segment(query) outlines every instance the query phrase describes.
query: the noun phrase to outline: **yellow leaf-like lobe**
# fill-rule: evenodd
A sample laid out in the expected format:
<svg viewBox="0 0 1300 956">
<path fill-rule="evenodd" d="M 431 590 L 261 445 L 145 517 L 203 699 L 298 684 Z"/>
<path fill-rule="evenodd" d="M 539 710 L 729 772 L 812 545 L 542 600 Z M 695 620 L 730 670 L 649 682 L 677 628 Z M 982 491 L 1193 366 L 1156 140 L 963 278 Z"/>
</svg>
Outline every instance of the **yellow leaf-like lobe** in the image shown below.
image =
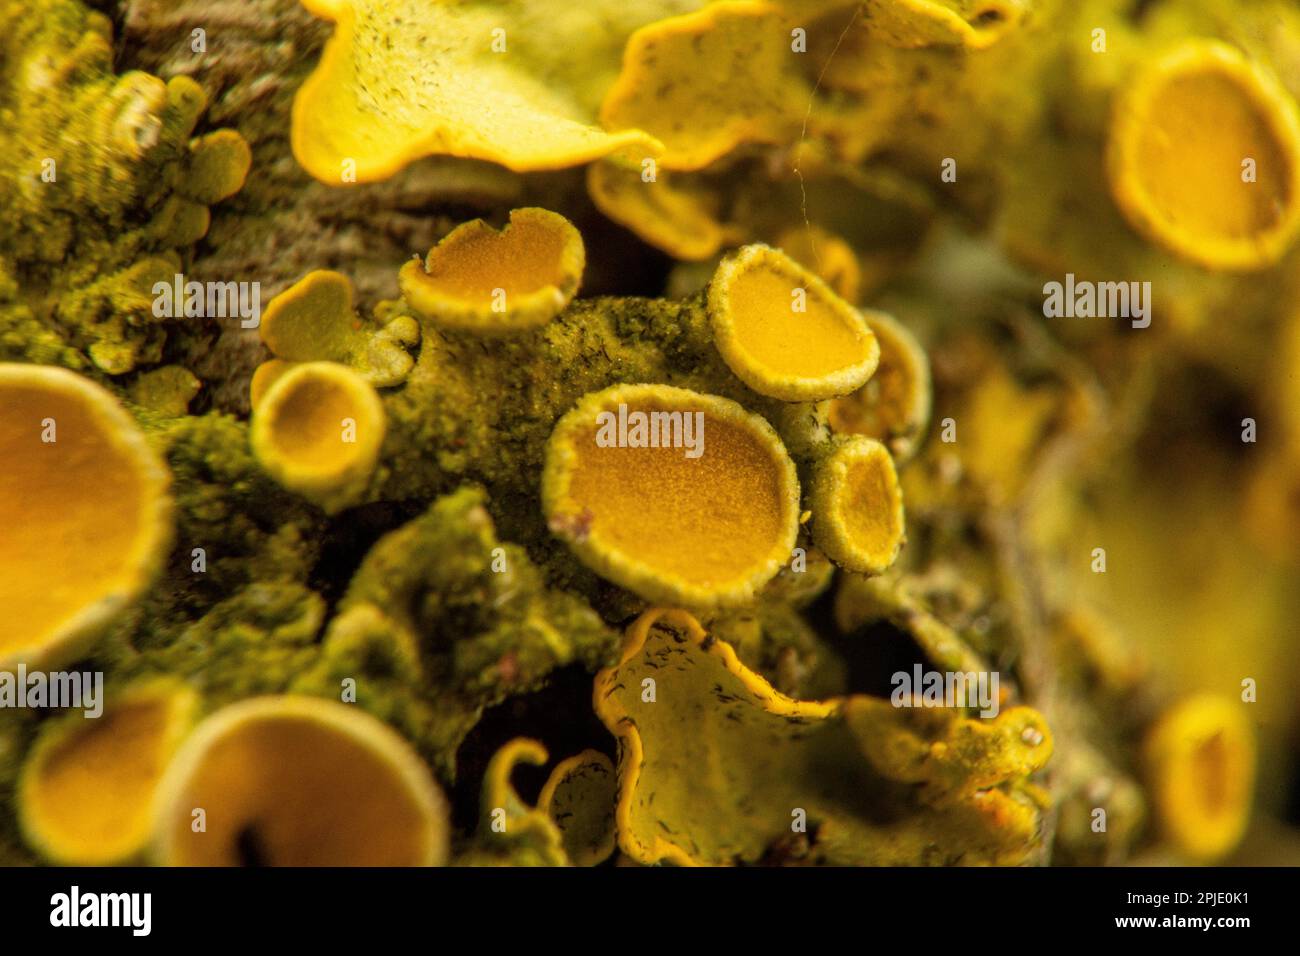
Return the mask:
<svg viewBox="0 0 1300 956">
<path fill-rule="evenodd" d="M 686 2 L 627 3 L 616 0 L 544 8 L 537 4 L 408 0 L 350 0 L 334 3 L 307 3 L 310 10 L 337 23 L 316 70 L 303 85 L 294 102 L 291 139 L 296 158 L 312 175 L 327 183 L 382 181 L 419 157 L 440 154 L 489 160 L 521 172 L 575 166 L 626 149 L 640 156 L 658 153 L 659 143 L 640 130 L 606 131 L 596 121 L 597 98 L 617 71 L 624 40 L 637 26 L 694 6 Z"/>
</svg>

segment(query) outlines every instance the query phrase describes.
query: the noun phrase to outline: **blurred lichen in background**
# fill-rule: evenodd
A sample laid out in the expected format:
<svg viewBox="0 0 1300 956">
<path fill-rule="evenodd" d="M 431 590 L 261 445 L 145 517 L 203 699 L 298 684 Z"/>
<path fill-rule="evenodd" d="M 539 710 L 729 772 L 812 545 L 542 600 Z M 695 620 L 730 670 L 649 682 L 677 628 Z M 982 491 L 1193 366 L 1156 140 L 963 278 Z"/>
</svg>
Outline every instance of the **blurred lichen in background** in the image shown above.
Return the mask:
<svg viewBox="0 0 1300 956">
<path fill-rule="evenodd" d="M 0 844 L 0 862 L 216 864 L 1085 864 L 1300 861 L 1300 675 L 1294 626 L 1300 599 L 1300 13 L 1285 0 L 591 0 L 42 0 L 0 3 Z M 101 714 L 57 700 L 58 679 L 102 676 Z M 928 673 L 982 692 L 948 699 L 911 680 Z"/>
</svg>

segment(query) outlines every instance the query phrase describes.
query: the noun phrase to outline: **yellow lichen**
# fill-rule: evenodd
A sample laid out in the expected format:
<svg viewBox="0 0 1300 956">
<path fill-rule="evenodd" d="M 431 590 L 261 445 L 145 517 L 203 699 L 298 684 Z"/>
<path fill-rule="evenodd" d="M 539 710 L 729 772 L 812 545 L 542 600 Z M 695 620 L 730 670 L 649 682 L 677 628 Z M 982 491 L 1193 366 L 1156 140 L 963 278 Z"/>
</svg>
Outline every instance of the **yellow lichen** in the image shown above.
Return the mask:
<svg viewBox="0 0 1300 956">
<path fill-rule="evenodd" d="M 445 800 L 426 767 L 409 745 L 384 723 L 351 706 L 317 698 L 286 696 L 251 698 L 219 710 L 196 728 L 169 766 L 160 785 L 155 835 L 158 858 L 167 865 L 391 866 L 440 865 L 447 859 L 449 822 Z"/>
<path fill-rule="evenodd" d="M 666 149 L 658 161 L 667 170 L 696 170 L 708 166 L 743 143 L 779 143 L 796 137 L 807 112 L 808 90 L 790 74 L 797 69 L 782 8 L 769 3 L 746 0 L 720 0 L 695 12 L 649 24 L 630 36 L 624 56 L 623 71 L 605 97 L 600 118 L 608 129 L 643 129 L 663 143 Z"/>
<path fill-rule="evenodd" d="M 83 866 L 109 865 L 134 859 L 144 850 L 151 836 L 153 792 L 169 760 L 193 721 L 199 701 L 194 691 L 179 681 L 159 678 L 127 689 L 96 718 L 90 720 L 77 712 L 47 728 L 29 754 L 20 779 L 18 803 L 22 828 L 29 843 L 54 863 Z"/>
<path fill-rule="evenodd" d="M 1184 853 L 1200 861 L 1212 861 L 1231 851 L 1240 840 L 1249 821 L 1255 774 L 1255 736 L 1241 704 L 1207 694 L 1185 700 L 1166 712 L 1148 734 L 1146 748 L 1151 790 L 1158 820 L 1165 835 Z"/>
<path fill-rule="evenodd" d="M 705 261 L 726 246 L 744 241 L 747 237 L 742 230 L 721 220 L 716 210 L 717 199 L 713 192 L 692 181 L 690 177 L 673 175 L 665 171 L 656 171 L 654 178 L 647 182 L 641 169 L 610 161 L 603 161 L 591 164 L 586 182 L 593 202 L 606 216 L 634 231 L 643 239 L 676 258 L 693 261 Z"/>
<path fill-rule="evenodd" d="M 838 296 L 850 305 L 858 302 L 862 289 L 863 276 L 857 254 L 851 245 L 842 238 L 818 226 L 807 224 L 787 228 L 777 237 L 776 246 L 793 259 L 818 274 Z M 869 326 L 872 319 L 867 315 Z"/>
<path fill-rule="evenodd" d="M 376 464 L 386 429 L 386 414 L 377 393 L 364 379 L 344 366 L 327 362 L 308 362 L 293 366 L 273 382 L 254 411 L 250 438 L 253 451 L 263 468 L 284 487 L 300 494 L 332 512 L 354 503 L 364 492 Z"/>
<path fill-rule="evenodd" d="M 1025 708 L 1014 708 L 989 721 L 963 718 L 950 709 L 901 711 L 884 700 L 854 697 L 817 702 L 795 700 L 780 693 L 739 661 L 729 644 L 707 633 L 686 611 L 657 609 L 646 612 L 629 628 L 620 663 L 598 673 L 592 695 L 597 714 L 620 740 L 618 838 L 622 851 L 637 862 L 718 865 L 763 861 L 795 833 L 807 833 L 809 861 L 884 865 L 921 862 L 1022 863 L 1037 838 L 1040 794 L 1023 781 L 1051 756 L 1051 740 L 1041 716 Z"/>
<path fill-rule="evenodd" d="M 864 385 L 878 366 L 879 344 L 863 316 L 837 296 L 821 279 L 804 269 L 778 251 L 763 245 L 751 245 L 724 261 L 715 274 L 708 291 L 708 311 L 718 352 L 737 377 L 761 394 L 788 401 L 813 401 L 846 394 Z"/>
<path fill-rule="evenodd" d="M 931 798 L 939 799 L 991 797 L 996 792 L 989 789 L 1008 779 L 1023 778 L 1042 768 L 1051 755 L 1054 743 L 1042 716 L 1029 707 L 1015 707 L 1001 712 L 996 719 L 957 720 L 951 707 L 895 707 L 892 702 L 865 696 L 850 697 L 841 705 L 845 721 L 856 730 L 859 744 L 872 763 L 894 780 L 925 785 Z M 971 760 L 973 754 L 980 754 L 978 762 Z"/>
<path fill-rule="evenodd" d="M 810 491 L 814 542 L 842 569 L 875 575 L 886 570 L 895 560 L 905 540 L 902 497 L 893 460 L 885 446 L 872 439 L 856 436 L 842 443 L 816 465 Z"/>
<path fill-rule="evenodd" d="M 727 399 L 661 385 L 623 385 L 587 395 L 558 422 L 548 444 L 542 483 L 543 507 L 550 526 L 586 564 L 610 580 L 650 600 L 705 606 L 742 604 L 774 576 L 790 555 L 797 533 L 799 489 L 794 466 L 771 425 Z"/>
<path fill-rule="evenodd" d="M 1300 119 L 1292 96 L 1260 66 L 1223 42 L 1198 40 L 1186 42 L 1144 68 L 1116 100 L 1107 145 L 1106 165 L 1114 200 L 1131 225 L 1145 237 L 1197 263 L 1215 269 L 1257 269 L 1276 263 L 1291 244 L 1300 225 Z"/>
<path fill-rule="evenodd" d="M 254 371 L 250 381 L 250 407 L 255 409 L 271 386 L 281 377 L 298 363 L 291 362 L 279 359 L 272 359 L 260 364 Z"/>
<path fill-rule="evenodd" d="M 828 421 L 833 431 L 843 434 L 860 434 L 883 442 L 901 465 L 912 457 L 928 424 L 931 402 L 931 387 L 928 361 L 924 351 L 911 333 L 891 316 L 876 311 L 864 311 L 864 316 L 879 345 L 880 357 L 876 372 L 864 386 L 852 394 L 832 400 L 828 409 Z"/>
<path fill-rule="evenodd" d="M 310 273 L 269 302 L 259 328 L 262 341 L 278 359 L 287 362 L 328 361 L 348 365 L 377 387 L 393 386 L 402 382 L 413 366 L 414 360 L 407 350 L 421 340 L 418 324 L 411 316 L 397 316 L 382 326 L 369 327 L 358 318 L 354 309 L 352 283 L 345 275 L 327 270 L 318 270 Z M 267 372 L 253 383 L 253 406 L 269 386 L 271 373 Z"/>
<path fill-rule="evenodd" d="M 605 754 L 594 750 L 586 750 L 557 764 L 543 788 L 538 801 L 538 809 L 548 815 L 562 835 L 566 855 L 573 864 L 579 866 L 595 866 L 607 859 L 615 851 L 616 837 L 614 811 L 617 794 L 617 778 L 613 764 Z"/>
<path fill-rule="evenodd" d="M 962 45 L 972 49 L 984 49 L 996 43 L 1020 22 L 1024 14 L 1025 0 L 866 0 L 866 13 L 874 33 L 892 44 L 906 48 L 934 45 Z"/>
<path fill-rule="evenodd" d="M 33 667 L 52 667 L 76 657 L 150 583 L 171 542 L 172 516 L 168 471 L 136 425 L 107 391 L 72 372 L 45 366 L 0 364 L 0 462 L 0 524 L 5 530 L 0 550 L 0 605 L 7 609 L 4 627 L 0 631 L 0 667 L 24 662 Z"/>
<path fill-rule="evenodd" d="M 1032 475 L 1032 465 L 1068 417 L 1067 400 L 1053 383 L 1026 384 L 1004 364 L 995 360 L 983 369 L 965 394 L 959 413 L 953 420 L 958 423 L 955 446 L 960 455 L 960 470 L 963 478 L 979 487 L 993 505 L 1002 506 L 1015 502 Z"/>
<path fill-rule="evenodd" d="M 529 329 L 545 323 L 559 313 L 577 294 L 585 263 L 585 251 L 581 235 L 565 217 L 537 207 L 513 210 L 508 225 L 499 232 L 480 219 L 464 223 L 443 238 L 422 263 L 418 259 L 407 262 L 399 272 L 399 283 L 404 299 L 412 308 L 439 326 L 485 332 L 503 332 Z"/>
<path fill-rule="evenodd" d="M 801 726 L 834 714 L 834 704 L 796 701 L 778 693 L 740 663 L 730 645 L 716 640 L 704 648 L 708 636 L 692 615 L 676 610 L 646 611 L 629 629 L 619 664 L 597 674 L 592 698 L 598 716 L 620 740 L 619 793 L 616 817 L 619 844 L 624 853 L 641 863 L 669 862 L 690 865 L 760 859 L 774 821 L 763 827 L 701 797 L 689 782 L 696 779 L 691 767 L 709 768 L 710 781 L 724 772 L 719 756 L 729 757 L 721 783 L 731 800 L 752 792 L 774 794 L 791 809 L 803 805 L 802 795 L 787 795 L 786 790 L 800 788 L 802 774 L 789 765 L 790 744 Z M 690 686 L 668 686 L 666 667 L 675 658 L 688 666 L 679 671 Z M 646 696 L 642 681 L 654 681 L 653 701 L 637 706 Z M 650 777 L 655 800 L 649 801 L 643 777 Z M 690 730 L 678 725 L 690 715 Z M 671 642 L 682 651 L 667 655 Z"/>
<path fill-rule="evenodd" d="M 354 323 L 353 292 L 350 280 L 342 274 L 327 270 L 318 270 L 310 273 L 269 302 L 258 330 L 263 342 L 278 357 L 291 361 L 308 361 L 326 358 L 337 361 L 339 356 L 348 352 Z"/>
<path fill-rule="evenodd" d="M 700 261 L 712 258 L 725 248 L 756 241 L 769 242 L 819 275 L 846 301 L 854 304 L 863 293 L 877 288 L 911 262 L 924 237 L 932 214 L 932 199 L 900 175 L 880 170 L 864 171 L 841 158 L 848 145 L 828 156 L 825 145 L 809 140 L 766 153 L 747 151 L 734 162 L 720 162 L 697 172 L 667 170 L 645 159 L 639 167 L 608 160 L 591 165 L 586 183 L 592 199 L 601 211 L 645 241 L 679 259 Z M 845 130 L 859 130 L 859 124 L 845 120 Z"/>
<path fill-rule="evenodd" d="M 462 865 L 500 864 L 562 866 L 568 863 L 560 829 L 543 808 L 530 806 L 516 791 L 511 781 L 514 769 L 520 762 L 540 767 L 546 763 L 548 755 L 544 746 L 536 740 L 520 737 L 508 741 L 493 756 L 484 775 L 480 798 L 479 848 L 458 861 Z"/>
<path fill-rule="evenodd" d="M 407 0 L 303 0 L 309 11 L 337 23 L 316 70 L 304 83 L 294 101 L 291 136 L 295 157 L 313 176 L 327 183 L 366 182 L 387 178 L 420 156 L 441 154 L 490 160 L 521 172 L 578 165 L 625 149 L 652 156 L 661 146 L 641 130 L 607 132 L 595 122 L 599 98 L 618 69 L 624 41 L 634 29 L 656 18 L 696 6 L 688 0 L 665 0 L 634 4 L 613 0 L 549 7 L 520 3 L 504 5 L 483 1 L 456 3 Z"/>
<path fill-rule="evenodd" d="M 158 414 L 174 417 L 186 415 L 190 403 L 202 387 L 202 383 L 188 370 L 178 365 L 170 365 L 144 373 L 138 377 L 129 390 L 131 401 Z"/>
<path fill-rule="evenodd" d="M 161 242 L 167 245 L 179 246 L 192 244 L 206 236 L 211 220 L 211 213 L 206 205 L 173 194 L 165 200 L 149 226 L 149 232 Z"/>
<path fill-rule="evenodd" d="M 179 185 L 183 192 L 197 203 L 211 205 L 238 192 L 243 186 L 252 161 L 251 150 L 248 144 L 237 131 L 222 128 L 194 140 L 190 146 L 190 166 L 184 179 Z"/>
</svg>

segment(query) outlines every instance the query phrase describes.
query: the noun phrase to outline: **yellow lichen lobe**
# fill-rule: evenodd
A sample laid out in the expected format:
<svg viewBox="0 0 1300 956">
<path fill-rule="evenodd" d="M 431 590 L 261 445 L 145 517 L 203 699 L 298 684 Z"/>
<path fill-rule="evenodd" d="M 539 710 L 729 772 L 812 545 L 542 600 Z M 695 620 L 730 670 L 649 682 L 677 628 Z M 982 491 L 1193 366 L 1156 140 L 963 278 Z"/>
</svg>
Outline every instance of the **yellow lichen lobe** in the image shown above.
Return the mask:
<svg viewBox="0 0 1300 956">
<path fill-rule="evenodd" d="M 986 49 L 996 43 L 1020 22 L 1024 14 L 1025 0 L 866 0 L 867 14 L 874 30 L 888 43 L 905 48 L 939 45 L 961 45 L 974 50 Z"/>
<path fill-rule="evenodd" d="M 272 385 L 289 370 L 294 367 L 296 363 L 278 359 L 271 359 L 260 364 L 254 371 L 250 380 L 250 407 L 255 409 Z"/>
<path fill-rule="evenodd" d="M 857 303 L 862 292 L 863 276 L 857 254 L 851 245 L 842 238 L 816 225 L 804 224 L 785 229 L 777 239 L 776 246 L 796 261 L 810 268 L 825 281 L 839 297 L 849 304 Z"/>
<path fill-rule="evenodd" d="M 430 3 L 425 0 L 315 0 L 306 4 L 311 11 L 337 24 L 317 67 L 299 89 L 292 111 L 291 140 L 294 156 L 317 180 L 336 185 L 385 179 L 420 157 L 439 154 L 488 160 L 518 171 L 557 169 L 581 164 L 626 148 L 653 155 L 661 146 L 639 129 L 610 133 L 597 126 L 590 89 L 604 89 L 592 76 L 611 58 L 615 67 L 623 36 L 656 14 L 656 4 L 627 4 L 622 0 L 569 5 L 569 10 L 539 9 L 537 5 L 482 2 Z"/>
<path fill-rule="evenodd" d="M 955 708 L 896 707 L 883 699 L 858 695 L 846 700 L 841 711 L 868 759 L 894 779 L 926 784 L 928 798 L 938 803 L 968 799 L 1004 780 L 1025 778 L 1046 766 L 1053 752 L 1054 740 L 1042 715 L 1030 707 L 1012 707 L 988 718 L 964 719 Z"/>
<path fill-rule="evenodd" d="M 610 160 L 592 163 L 588 170 L 587 187 L 594 204 L 608 217 L 675 258 L 692 261 L 705 261 L 726 246 L 744 241 L 746 231 L 720 220 L 718 197 L 706 186 L 693 182 L 691 176 L 675 176 L 665 171 L 658 171 L 652 184 L 644 181 L 642 169 Z"/>
<path fill-rule="evenodd" d="M 793 821 L 806 821 L 805 862 L 865 865 L 934 863 L 1011 864 L 1024 862 L 1041 836 L 1041 805 L 1026 777 L 1044 766 L 1052 750 L 1043 718 L 1026 708 L 1014 708 L 989 721 L 961 716 L 954 708 L 904 710 L 883 699 L 857 696 L 809 702 L 788 697 L 740 662 L 733 647 L 679 608 L 647 610 L 628 629 L 619 663 L 597 673 L 592 704 L 603 723 L 619 738 L 618 799 L 615 814 L 620 849 L 636 862 L 690 865 L 727 865 L 765 861 L 790 838 Z"/>
<path fill-rule="evenodd" d="M 1113 198 L 1131 225 L 1146 237 L 1199 264 L 1216 269 L 1256 269 L 1276 263 L 1290 245 L 1300 224 L 1300 119 L 1293 99 L 1267 72 L 1224 43 L 1200 40 L 1187 42 L 1153 62 L 1116 101 L 1107 147 L 1107 166 Z"/>
<path fill-rule="evenodd" d="M 789 807 L 802 806 L 814 785 L 805 775 L 810 748 L 796 743 L 835 712 L 838 704 L 796 701 L 777 692 L 761 677 L 744 667 L 729 644 L 710 637 L 695 617 L 683 610 L 655 608 L 643 613 L 628 629 L 619 663 L 596 674 L 592 701 L 598 716 L 620 740 L 619 796 L 615 814 L 619 847 L 632 859 L 645 864 L 720 865 L 760 858 L 771 830 L 789 828 Z M 647 676 L 656 682 L 656 700 L 644 702 L 641 689 Z M 663 706 L 657 695 L 670 692 L 683 706 Z M 693 766 L 703 771 L 694 786 L 687 768 Z M 769 814 L 773 803 L 780 806 L 783 819 Z M 840 775 L 847 781 L 853 777 L 847 770 Z M 666 831 L 658 821 L 672 822 Z"/>
<path fill-rule="evenodd" d="M 708 289 L 708 310 L 717 349 L 730 369 L 751 388 L 762 394 L 788 401 L 812 401 L 844 395 L 862 386 L 876 370 L 880 346 L 863 316 L 835 294 L 826 283 L 778 251 L 763 245 L 750 245 L 721 263 Z"/>
<path fill-rule="evenodd" d="M 796 538 L 799 490 L 793 464 L 770 424 L 727 399 L 660 385 L 626 385 L 590 394 L 559 421 L 548 444 L 542 486 L 543 506 L 551 528 L 596 572 L 648 599 L 704 606 L 744 603 L 787 561 Z M 625 436 L 619 434 L 620 405 L 630 423 Z M 641 415 L 648 424 L 637 433 L 634 423 Z M 658 448 L 648 445 L 652 433 Z M 698 455 L 689 445 L 698 441 Z"/>
<path fill-rule="evenodd" d="M 378 458 L 386 428 L 386 415 L 377 393 L 364 379 L 344 366 L 324 361 L 297 364 L 274 380 L 254 411 L 251 435 L 252 448 L 260 463 L 280 484 L 333 512 L 354 503 L 362 495 Z"/>
<path fill-rule="evenodd" d="M 383 723 L 356 708 L 323 699 L 285 696 L 253 698 L 223 708 L 199 725 L 169 766 L 160 787 L 156 828 L 156 850 L 160 861 L 168 865 L 387 866 L 440 865 L 447 856 L 448 826 L 446 802 L 424 763 L 405 741 Z M 195 807 L 205 810 L 205 830 L 193 827 Z"/>
<path fill-rule="evenodd" d="M 28 757 L 21 776 L 18 801 L 22 828 L 29 842 L 54 863 L 74 865 L 108 865 L 134 859 L 146 846 L 151 836 L 153 792 L 170 758 L 191 724 L 198 704 L 197 694 L 181 682 L 162 678 L 127 690 L 94 719 L 73 713 L 45 732 Z"/>
<path fill-rule="evenodd" d="M 420 343 L 420 331 L 417 319 L 399 313 L 381 324 L 362 320 L 354 310 L 352 282 L 347 276 L 330 270 L 315 270 L 276 296 L 268 305 L 259 328 L 260 337 L 279 362 L 252 383 L 252 404 L 256 405 L 273 377 L 279 374 L 287 363 L 311 361 L 330 361 L 347 365 L 377 388 L 400 385 L 415 363 L 408 349 Z"/>
<path fill-rule="evenodd" d="M 129 388 L 130 399 L 136 404 L 159 414 L 179 418 L 187 413 L 189 404 L 202 388 L 202 382 L 185 368 L 177 365 L 168 365 L 142 374 Z"/>
<path fill-rule="evenodd" d="M 1147 737 L 1146 753 L 1153 800 L 1163 833 L 1183 852 L 1198 861 L 1212 861 L 1231 851 L 1239 842 L 1249 822 L 1255 775 L 1255 736 L 1240 704 L 1208 694 L 1186 699 L 1162 715 Z"/>
<path fill-rule="evenodd" d="M 790 28 L 784 26 L 784 11 L 777 5 L 747 0 L 722 0 L 697 11 L 649 24 L 629 37 L 622 73 L 608 92 L 601 109 L 601 120 L 608 129 L 634 128 L 647 131 L 667 147 L 659 161 L 667 169 L 698 171 L 745 143 L 777 143 L 797 133 L 806 108 L 805 90 L 790 77 Z"/>
<path fill-rule="evenodd" d="M 33 667 L 53 667 L 76 656 L 148 585 L 171 540 L 170 474 L 135 424 L 107 391 L 73 372 L 45 366 L 0 364 L 0 462 L 0 526 L 5 529 L 0 547 L 0 605 L 6 609 L 4 628 L 0 628 L 0 667 L 24 662 Z"/>
<path fill-rule="evenodd" d="M 243 186 L 252 161 L 251 150 L 248 144 L 236 130 L 220 129 L 194 140 L 190 146 L 190 167 L 181 185 L 185 194 L 197 202 L 210 205 L 237 193 Z"/>
<path fill-rule="evenodd" d="M 615 806 L 617 798 L 617 774 L 609 757 L 598 751 L 590 749 L 560 762 L 552 771 L 538 798 L 538 808 L 552 820 L 562 836 L 566 855 L 573 864 L 579 866 L 596 866 L 612 855 L 616 846 Z"/>
<path fill-rule="evenodd" d="M 579 287 L 585 262 L 585 251 L 580 232 L 564 217 L 544 209 L 528 208 L 513 210 L 508 225 L 499 232 L 482 220 L 473 220 L 454 229 L 432 249 L 423 263 L 415 259 L 402 266 L 398 280 L 404 299 L 413 309 L 440 326 L 481 331 L 506 331 L 533 328 L 550 320 L 572 300 Z"/>
<path fill-rule="evenodd" d="M 347 338 L 354 321 L 351 282 L 345 275 L 328 270 L 317 270 L 308 274 L 269 302 L 258 330 L 263 342 L 280 359 L 290 361 L 310 361 L 328 356 L 335 357 L 347 350 Z"/>
<path fill-rule="evenodd" d="M 828 410 L 828 421 L 834 431 L 841 434 L 860 434 L 884 442 L 900 464 L 910 459 L 915 452 L 928 422 L 931 404 L 931 386 L 928 360 L 924 351 L 911 333 L 895 319 L 883 313 L 870 311 L 863 313 L 879 344 L 880 358 L 876 372 L 865 385 L 852 394 L 831 400 Z"/>
<path fill-rule="evenodd" d="M 541 767 L 548 759 L 547 749 L 538 741 L 530 738 L 518 737 L 505 742 L 493 755 L 484 774 L 480 797 L 479 852 L 472 851 L 457 861 L 461 865 L 527 865 L 564 866 L 569 864 L 561 831 L 542 806 L 531 806 L 516 791 L 511 778 L 519 763 Z"/>
<path fill-rule="evenodd" d="M 829 557 L 844 569 L 869 574 L 881 573 L 894 562 L 905 540 L 902 497 L 893 460 L 885 446 L 878 441 L 858 436 L 845 442 L 816 464 L 811 490 L 814 541 Z"/>
</svg>

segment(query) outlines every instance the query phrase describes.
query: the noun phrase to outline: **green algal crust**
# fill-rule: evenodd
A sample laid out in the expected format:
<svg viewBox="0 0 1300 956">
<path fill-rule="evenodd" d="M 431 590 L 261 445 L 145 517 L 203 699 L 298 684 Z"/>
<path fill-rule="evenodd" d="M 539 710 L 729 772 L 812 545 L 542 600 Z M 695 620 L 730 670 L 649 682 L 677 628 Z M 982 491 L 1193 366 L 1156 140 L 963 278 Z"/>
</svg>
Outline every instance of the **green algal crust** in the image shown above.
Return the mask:
<svg viewBox="0 0 1300 956">
<path fill-rule="evenodd" d="M 446 779 L 454 778 L 455 751 L 483 710 L 512 696 L 539 688 L 554 669 L 574 663 L 592 671 L 611 660 L 618 638 L 579 597 L 544 587 L 541 574 L 520 547 L 499 540 L 481 491 L 467 487 L 434 503 L 426 513 L 380 539 L 359 566 L 326 634 L 321 661 L 294 686 L 296 690 L 337 696 L 346 677 L 357 679 L 357 703 L 404 730 Z"/>
<path fill-rule="evenodd" d="M 4 256 L 0 256 L 0 356 L 43 364 L 58 365 L 74 369 L 83 369 L 88 363 L 85 356 L 66 343 L 62 335 L 41 322 L 33 308 L 22 299 L 19 285 L 12 266 Z"/>
<path fill-rule="evenodd" d="M 203 695 L 205 708 L 253 694 L 281 691 L 320 655 L 316 642 L 326 616 L 325 600 L 305 585 L 318 556 L 320 533 L 317 517 L 295 497 L 283 493 L 259 470 L 248 449 L 246 425 L 220 413 L 171 419 L 137 407 L 133 408 L 174 477 L 176 535 L 171 553 L 164 561 L 159 582 L 105 634 L 79 666 L 104 672 L 110 687 L 130 679 L 168 673 L 186 677 Z"/>
<path fill-rule="evenodd" d="M 371 605 L 359 605 L 336 615 L 330 623 L 318 657 L 293 681 L 292 691 L 348 700 L 399 730 L 427 756 L 444 753 L 454 756 L 456 743 L 471 730 L 478 718 L 477 710 L 426 693 L 425 670 L 413 636 Z"/>
<path fill-rule="evenodd" d="M 131 669 L 177 674 L 185 678 L 204 695 L 205 705 L 210 708 L 251 696 L 284 692 L 292 681 L 315 661 L 320 654 L 316 641 L 326 619 L 325 599 L 301 584 L 287 583 L 252 584 L 219 604 L 194 623 L 183 628 L 168 646 L 144 652 Z"/>
<path fill-rule="evenodd" d="M 321 517 L 300 499 L 281 490 L 259 467 L 249 448 L 248 424 L 219 413 L 170 419 L 148 416 L 141 412 L 172 473 L 177 503 L 175 549 L 165 565 L 163 582 L 149 593 L 142 625 L 132 639 L 141 649 L 173 641 L 177 624 L 195 620 L 221 600 L 254 583 L 305 582 L 317 558 Z"/>
<path fill-rule="evenodd" d="M 0 356 L 96 369 L 114 376 L 160 360 L 168 336 L 167 317 L 154 315 L 152 286 L 182 270 L 181 253 L 207 232 L 208 206 L 239 190 L 249 167 L 250 155 L 236 132 L 220 131 L 192 140 L 191 135 L 206 105 L 206 95 L 186 76 L 165 81 L 137 70 L 117 76 L 112 70 L 113 46 L 109 19 L 72 0 L 42 0 L 37 6 L 6 0 L 0 6 L 0 149 L 8 159 L 0 173 L 0 243 L 9 261 L 0 267 Z M 28 340 L 33 322 L 46 332 Z"/>
</svg>

